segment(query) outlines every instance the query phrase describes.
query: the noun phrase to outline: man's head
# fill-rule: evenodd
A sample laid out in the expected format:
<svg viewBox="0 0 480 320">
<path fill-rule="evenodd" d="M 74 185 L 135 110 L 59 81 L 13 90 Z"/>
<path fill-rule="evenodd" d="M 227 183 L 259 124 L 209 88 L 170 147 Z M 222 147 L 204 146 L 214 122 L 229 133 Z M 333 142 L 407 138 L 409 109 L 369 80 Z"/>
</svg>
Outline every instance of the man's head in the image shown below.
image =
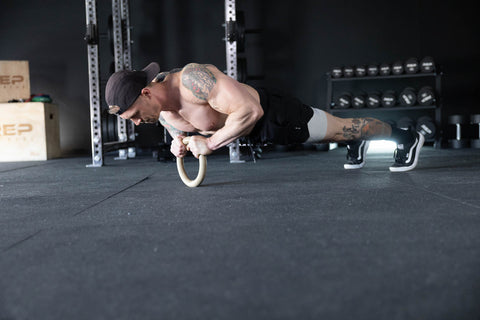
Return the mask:
<svg viewBox="0 0 480 320">
<path fill-rule="evenodd" d="M 153 62 L 140 71 L 134 71 L 124 70 L 114 73 L 108 80 L 105 91 L 106 101 L 109 107 L 109 111 L 110 113 L 119 115 L 126 111 L 135 101 L 141 93 L 142 89 L 146 87 L 155 77 L 159 73 L 160 69 L 159 65 L 157 63 Z"/>
</svg>

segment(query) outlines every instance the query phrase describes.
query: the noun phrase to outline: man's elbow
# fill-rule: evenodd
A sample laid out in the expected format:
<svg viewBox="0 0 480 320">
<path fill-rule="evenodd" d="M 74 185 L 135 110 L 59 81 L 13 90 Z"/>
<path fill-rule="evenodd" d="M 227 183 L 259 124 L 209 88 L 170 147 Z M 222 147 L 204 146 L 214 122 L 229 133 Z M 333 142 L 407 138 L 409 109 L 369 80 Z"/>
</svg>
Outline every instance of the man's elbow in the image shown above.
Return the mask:
<svg viewBox="0 0 480 320">
<path fill-rule="evenodd" d="M 252 111 L 251 116 L 252 121 L 255 123 L 257 122 L 263 117 L 264 113 L 263 109 L 260 107 L 258 108 L 254 108 L 256 109 Z"/>
</svg>

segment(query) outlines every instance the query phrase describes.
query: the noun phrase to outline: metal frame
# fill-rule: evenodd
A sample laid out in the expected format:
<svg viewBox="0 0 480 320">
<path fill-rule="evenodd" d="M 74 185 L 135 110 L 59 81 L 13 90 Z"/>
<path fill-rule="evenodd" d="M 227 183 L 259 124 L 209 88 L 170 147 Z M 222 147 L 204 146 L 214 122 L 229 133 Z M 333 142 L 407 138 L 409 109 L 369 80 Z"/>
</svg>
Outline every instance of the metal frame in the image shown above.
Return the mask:
<svg viewBox="0 0 480 320">
<path fill-rule="evenodd" d="M 100 98 L 100 80 L 98 54 L 98 39 L 96 5 L 96 0 L 85 0 L 86 12 L 87 33 L 90 26 L 95 32 L 95 41 L 89 41 L 87 34 L 89 68 L 90 100 L 91 126 L 92 148 L 92 164 L 86 167 L 99 167 L 104 165 L 104 158 L 103 153 L 106 151 L 119 149 L 119 155 L 116 159 L 126 159 L 135 157 L 136 153 L 135 148 L 131 147 L 129 143 L 135 140 L 135 135 L 133 123 L 124 120 L 120 118 L 117 119 L 118 142 L 106 143 L 104 145 L 102 138 L 102 127 L 100 109 L 101 109 Z M 112 15 L 115 71 L 126 70 L 131 70 L 131 44 L 129 18 L 129 11 L 128 0 L 112 0 Z M 226 57 L 227 75 L 238 81 L 237 48 L 237 31 L 233 29 L 234 35 L 232 38 L 229 32 L 229 25 L 235 25 L 236 17 L 236 5 L 235 0 L 225 0 L 225 27 Z M 230 160 L 231 163 L 240 163 L 245 161 L 240 160 L 239 139 L 229 144 Z"/>
<path fill-rule="evenodd" d="M 131 70 L 131 47 L 128 0 L 112 0 L 113 40 L 114 38 L 114 52 L 115 72 L 123 70 Z M 118 142 L 125 142 L 131 140 L 135 140 L 134 127 L 133 123 L 118 117 L 117 120 L 117 126 Z M 136 153 L 134 148 L 131 147 L 127 149 L 119 149 L 119 153 L 115 160 L 124 160 L 135 157 Z"/>
<path fill-rule="evenodd" d="M 131 32 L 129 10 L 129 4 L 128 0 L 122 0 L 121 9 L 121 15 L 123 22 L 123 51 L 124 67 L 127 71 L 132 69 L 131 56 L 131 43 L 132 45 L 131 36 Z M 127 130 L 128 140 L 133 141 L 135 140 L 135 127 L 132 121 L 127 121 Z M 134 158 L 136 155 L 136 150 L 134 147 L 130 147 L 127 154 L 128 158 Z"/>
<path fill-rule="evenodd" d="M 119 150 L 119 155 L 115 160 L 133 158 L 137 155 L 135 148 L 131 146 L 135 139 L 134 124 L 118 117 L 117 121 L 118 141 L 109 143 L 103 143 L 102 135 L 100 79 L 98 52 L 99 39 L 97 23 L 96 0 L 85 0 L 86 12 L 87 34 L 86 38 L 88 51 L 90 99 L 91 126 L 92 148 L 92 164 L 86 167 L 101 167 L 104 163 L 104 152 L 112 150 Z M 115 71 L 126 70 L 131 70 L 131 44 L 129 18 L 129 9 L 128 0 L 112 0 L 113 39 L 114 51 Z"/>
<path fill-rule="evenodd" d="M 237 39 L 236 34 L 233 38 L 229 33 L 233 30 L 230 30 L 230 26 L 235 24 L 231 23 L 236 21 L 236 5 L 235 0 L 225 0 L 225 32 L 226 54 L 226 74 L 236 80 L 238 80 L 237 51 Z M 239 146 L 240 144 L 238 139 L 228 145 L 229 149 L 230 163 L 242 163 L 246 161 L 240 160 L 241 155 Z M 232 31 L 236 33 L 236 30 Z"/>
<path fill-rule="evenodd" d="M 98 167 L 103 165 L 103 149 L 102 140 L 101 119 L 101 115 L 100 111 L 101 107 L 100 100 L 100 91 L 98 53 L 98 32 L 97 25 L 96 0 L 86 0 L 86 13 L 87 37 L 91 37 L 87 41 L 88 60 L 89 84 L 90 108 L 91 121 L 92 153 L 92 164 L 87 167 Z"/>
<path fill-rule="evenodd" d="M 235 0 L 225 0 L 225 31 L 226 53 L 226 57 L 227 75 L 238 81 L 237 62 L 237 42 L 236 37 L 230 38 L 229 33 L 228 27 L 230 21 L 236 21 L 236 9 Z"/>
</svg>

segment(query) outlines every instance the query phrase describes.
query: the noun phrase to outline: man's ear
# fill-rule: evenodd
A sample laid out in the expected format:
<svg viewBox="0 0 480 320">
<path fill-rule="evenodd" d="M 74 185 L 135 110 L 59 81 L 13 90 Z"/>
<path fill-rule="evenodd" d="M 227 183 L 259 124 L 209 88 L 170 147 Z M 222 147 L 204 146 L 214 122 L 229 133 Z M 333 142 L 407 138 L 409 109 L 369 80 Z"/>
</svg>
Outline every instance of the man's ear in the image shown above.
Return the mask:
<svg viewBox="0 0 480 320">
<path fill-rule="evenodd" d="M 151 92 L 149 88 L 147 87 L 146 87 L 142 89 L 141 94 L 141 95 L 146 97 L 149 98 L 151 97 Z"/>
</svg>

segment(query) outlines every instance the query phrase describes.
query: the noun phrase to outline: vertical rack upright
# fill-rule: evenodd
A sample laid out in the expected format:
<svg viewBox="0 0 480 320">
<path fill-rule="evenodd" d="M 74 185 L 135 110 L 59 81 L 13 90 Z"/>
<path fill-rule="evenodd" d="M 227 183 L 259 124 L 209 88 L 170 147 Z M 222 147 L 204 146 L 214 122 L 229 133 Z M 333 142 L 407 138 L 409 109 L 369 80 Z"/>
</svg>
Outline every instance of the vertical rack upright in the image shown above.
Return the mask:
<svg viewBox="0 0 480 320">
<path fill-rule="evenodd" d="M 86 21 L 87 29 L 85 39 L 87 43 L 89 83 L 91 126 L 92 163 L 86 167 L 100 167 L 104 165 L 104 153 L 108 151 L 119 150 L 119 155 L 116 159 L 120 159 L 135 158 L 136 152 L 133 143 L 135 139 L 135 135 L 133 123 L 118 118 L 117 123 L 117 129 L 118 141 L 114 142 L 104 143 L 102 136 L 101 101 L 100 85 L 99 50 L 99 36 L 97 19 L 96 0 L 85 0 L 86 16 Z M 113 39 L 115 71 L 131 69 L 131 45 L 129 15 L 129 7 L 128 0 L 112 0 Z"/>
</svg>

